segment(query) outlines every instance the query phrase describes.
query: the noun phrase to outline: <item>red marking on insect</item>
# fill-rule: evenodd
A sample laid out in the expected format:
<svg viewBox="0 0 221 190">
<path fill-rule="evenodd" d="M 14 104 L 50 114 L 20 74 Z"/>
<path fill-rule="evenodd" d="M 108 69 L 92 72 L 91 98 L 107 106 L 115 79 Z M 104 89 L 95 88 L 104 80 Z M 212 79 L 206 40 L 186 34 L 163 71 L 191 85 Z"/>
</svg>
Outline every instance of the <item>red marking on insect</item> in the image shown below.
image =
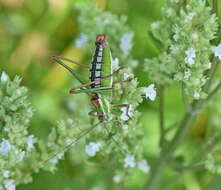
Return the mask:
<svg viewBox="0 0 221 190">
<path fill-rule="evenodd" d="M 97 93 L 93 93 L 91 99 L 91 103 L 96 107 L 100 107 L 99 97 Z"/>
<path fill-rule="evenodd" d="M 94 99 L 92 98 L 91 100 L 92 104 L 96 106 L 97 107 L 101 106 L 100 105 L 99 100 L 98 99 Z"/>
<path fill-rule="evenodd" d="M 74 94 L 76 91 L 74 89 L 70 89 L 69 92 L 70 94 Z"/>
<path fill-rule="evenodd" d="M 99 43 L 99 44 L 102 43 L 106 43 L 107 39 L 106 38 L 106 34 L 100 34 L 96 36 L 96 44 Z"/>
</svg>

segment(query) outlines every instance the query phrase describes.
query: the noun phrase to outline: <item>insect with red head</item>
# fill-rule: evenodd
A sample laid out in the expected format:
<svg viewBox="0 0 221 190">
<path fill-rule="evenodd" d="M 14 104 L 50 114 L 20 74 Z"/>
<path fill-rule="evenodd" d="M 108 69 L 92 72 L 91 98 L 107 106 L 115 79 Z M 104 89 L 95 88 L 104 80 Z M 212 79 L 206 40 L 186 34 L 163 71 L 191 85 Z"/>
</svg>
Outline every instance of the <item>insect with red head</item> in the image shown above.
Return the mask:
<svg viewBox="0 0 221 190">
<path fill-rule="evenodd" d="M 91 64 L 89 72 L 90 72 L 90 82 L 84 83 L 78 73 L 64 63 L 63 60 L 82 66 L 86 66 L 69 59 L 59 56 L 53 56 L 53 60 L 55 61 L 71 72 L 71 73 L 82 85 L 71 89 L 70 94 L 87 93 L 90 97 L 91 102 L 94 108 L 89 114 L 89 115 L 97 117 L 102 122 L 108 120 L 108 114 L 112 108 L 121 107 L 127 107 L 127 112 L 129 109 L 129 105 L 125 104 L 117 105 L 110 105 L 105 96 L 111 96 L 113 90 L 116 83 L 117 82 L 113 82 L 113 76 L 119 73 L 119 71 L 126 67 L 121 67 L 114 71 L 113 71 L 111 51 L 107 41 L 107 38 L 105 34 L 101 34 L 96 36 L 95 46 L 95 50 Z M 120 81 L 121 82 L 127 82 L 130 80 Z"/>
</svg>

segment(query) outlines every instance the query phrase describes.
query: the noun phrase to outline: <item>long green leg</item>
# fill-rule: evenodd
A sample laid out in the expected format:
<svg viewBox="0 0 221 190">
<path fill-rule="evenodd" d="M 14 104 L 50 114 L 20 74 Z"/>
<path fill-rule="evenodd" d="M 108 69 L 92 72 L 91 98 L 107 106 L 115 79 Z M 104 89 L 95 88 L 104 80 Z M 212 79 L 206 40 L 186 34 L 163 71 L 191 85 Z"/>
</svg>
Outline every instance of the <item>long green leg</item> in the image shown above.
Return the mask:
<svg viewBox="0 0 221 190">
<path fill-rule="evenodd" d="M 108 87 L 92 88 L 83 89 L 81 88 L 86 87 L 96 82 L 97 81 L 94 81 L 87 83 L 75 88 L 72 88 L 70 91 L 70 93 L 74 94 L 81 93 L 103 93 L 110 92 L 113 88 L 115 84 L 122 82 L 128 82 L 131 80 L 126 80 L 124 81 L 114 82 L 112 86 L 113 87 Z M 127 68 L 125 67 L 121 67 L 115 71 L 110 75 L 105 76 L 100 79 L 100 80 L 104 80 L 113 76 L 114 75 L 118 74 L 120 70 Z"/>
<path fill-rule="evenodd" d="M 71 88 L 70 93 L 76 94 L 81 93 L 108 93 L 112 91 L 114 89 L 111 87 L 102 87 L 98 88 L 89 88 L 85 89 L 73 90 L 73 92 Z"/>
<path fill-rule="evenodd" d="M 115 85 L 120 83 L 124 83 L 131 82 L 132 78 L 129 79 L 120 81 L 117 81 L 113 82 L 112 88 L 113 86 L 113 89 Z"/>
<path fill-rule="evenodd" d="M 70 93 L 74 94 L 83 93 L 107 93 L 112 92 L 112 89 L 113 91 L 115 85 L 119 83 L 129 82 L 133 79 L 127 79 L 129 80 L 118 81 L 114 82 L 112 86 L 113 87 L 106 87 L 94 88 L 80 89 L 88 85 L 93 84 L 93 82 L 89 83 L 86 84 L 78 87 L 79 90 L 76 89 L 78 88 L 74 88 L 70 90 Z"/>
<path fill-rule="evenodd" d="M 119 73 L 121 70 L 126 69 L 128 68 L 126 67 L 121 67 L 119 68 L 111 74 L 106 76 L 103 76 L 102 79 L 106 79 L 111 77 Z"/>
</svg>

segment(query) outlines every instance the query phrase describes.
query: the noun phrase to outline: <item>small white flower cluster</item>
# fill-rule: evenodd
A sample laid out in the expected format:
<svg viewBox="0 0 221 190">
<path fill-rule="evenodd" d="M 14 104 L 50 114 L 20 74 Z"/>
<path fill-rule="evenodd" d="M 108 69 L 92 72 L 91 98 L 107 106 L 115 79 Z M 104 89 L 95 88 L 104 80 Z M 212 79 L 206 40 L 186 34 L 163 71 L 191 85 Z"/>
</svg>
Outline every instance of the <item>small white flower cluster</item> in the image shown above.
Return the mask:
<svg viewBox="0 0 221 190">
<path fill-rule="evenodd" d="M 2 72 L 1 78 L 1 82 L 6 82 L 8 79 L 8 77 L 6 73 L 4 72 Z"/>
<path fill-rule="evenodd" d="M 129 105 L 129 108 L 125 107 L 122 107 L 121 109 L 122 113 L 120 117 L 122 119 L 120 120 L 126 121 L 130 119 L 133 115 L 133 110 L 131 105 Z"/>
<path fill-rule="evenodd" d="M 177 30 L 173 36 L 173 38 L 176 42 L 179 38 L 179 34 Z"/>
<path fill-rule="evenodd" d="M 196 52 L 193 48 L 189 48 L 189 49 L 185 51 L 186 56 L 185 61 L 185 63 L 189 65 L 193 65 L 195 62 Z"/>
<path fill-rule="evenodd" d="M 29 135 L 31 136 L 28 136 L 26 141 L 27 145 L 27 150 L 30 151 L 34 148 L 34 143 L 37 142 L 37 138 L 34 137 L 34 135 Z"/>
<path fill-rule="evenodd" d="M 144 172 L 144 173 L 148 173 L 150 169 L 150 167 L 147 162 L 146 160 L 141 160 L 140 162 L 136 163 L 135 158 L 135 156 L 131 154 L 127 154 L 125 158 L 124 159 L 124 168 L 135 168 L 137 164 L 138 169 Z"/>
<path fill-rule="evenodd" d="M 15 190 L 16 188 L 16 186 L 14 180 L 8 179 L 6 180 L 4 180 L 4 185 L 6 190 Z"/>
<path fill-rule="evenodd" d="M 119 59 L 117 58 L 112 59 L 114 58 L 111 59 L 112 65 L 113 68 L 111 69 L 116 70 L 119 68 Z"/>
<path fill-rule="evenodd" d="M 155 100 L 157 93 L 156 94 L 156 89 L 154 84 L 150 84 L 149 86 L 143 89 L 143 91 L 145 94 L 146 98 L 148 98 L 153 101 Z"/>
<path fill-rule="evenodd" d="M 212 47 L 212 50 L 216 58 L 217 57 L 220 61 L 221 59 L 221 43 L 217 46 Z"/>
<path fill-rule="evenodd" d="M 200 98 L 200 93 L 196 91 L 194 93 L 194 98 L 197 100 L 201 99 Z"/>
<path fill-rule="evenodd" d="M 86 34 L 82 33 L 81 33 L 79 38 L 75 41 L 75 46 L 79 48 L 81 48 L 86 44 L 88 40 L 88 36 Z"/>
<path fill-rule="evenodd" d="M 170 48 L 171 53 L 175 54 L 177 51 L 178 53 L 179 47 L 175 45 L 171 45 Z"/>
<path fill-rule="evenodd" d="M 90 142 L 89 144 L 85 146 L 85 151 L 87 155 L 91 157 L 95 156 L 97 152 L 99 152 L 101 144 L 100 142 Z"/>
<path fill-rule="evenodd" d="M 124 168 L 134 168 L 136 165 L 135 160 L 135 156 L 130 154 L 127 154 L 124 160 Z"/>
<path fill-rule="evenodd" d="M 187 16 L 187 20 L 190 21 L 191 21 L 196 14 L 194 13 L 189 13 Z"/>
<path fill-rule="evenodd" d="M 189 71 L 185 71 L 184 74 L 184 80 L 189 80 L 190 76 L 191 76 L 191 72 Z"/>
<path fill-rule="evenodd" d="M 122 37 L 121 36 L 120 47 L 124 54 L 127 55 L 129 54 L 132 48 L 133 33 L 125 33 Z"/>
<path fill-rule="evenodd" d="M 0 154 L 4 156 L 8 156 L 9 152 L 11 148 L 11 146 L 8 140 L 3 139 L 0 145 Z"/>
</svg>

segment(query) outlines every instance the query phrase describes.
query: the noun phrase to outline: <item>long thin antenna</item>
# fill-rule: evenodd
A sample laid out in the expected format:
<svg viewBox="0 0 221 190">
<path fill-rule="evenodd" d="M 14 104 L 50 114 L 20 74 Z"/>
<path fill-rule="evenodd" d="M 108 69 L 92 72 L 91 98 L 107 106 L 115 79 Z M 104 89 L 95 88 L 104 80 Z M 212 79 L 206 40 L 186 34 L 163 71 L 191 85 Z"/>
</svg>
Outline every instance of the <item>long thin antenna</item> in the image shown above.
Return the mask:
<svg viewBox="0 0 221 190">
<path fill-rule="evenodd" d="M 64 67 L 65 68 L 78 80 L 81 84 L 84 84 L 84 81 L 82 80 L 81 79 L 79 75 L 78 75 L 76 71 L 75 71 L 70 67 L 65 64 L 60 60 L 58 56 L 52 56 L 52 60 L 53 60 Z"/>
<path fill-rule="evenodd" d="M 74 63 L 74 64 L 88 68 L 90 68 L 90 66 L 88 65 L 82 64 L 73 60 L 66 58 L 62 56 L 57 56 L 55 55 L 51 57 L 54 59 L 59 59 L 70 62 L 70 63 Z"/>
<path fill-rule="evenodd" d="M 89 133 L 98 126 L 101 122 L 100 122 L 96 124 L 91 127 L 90 127 L 82 132 L 80 134 L 75 140 L 70 143 L 62 150 L 55 153 L 45 160 L 42 161 L 37 168 L 34 169 L 39 169 L 43 167 L 45 163 L 57 156 L 61 153 L 63 153 L 73 145 L 77 143 L 80 139 Z"/>
</svg>

